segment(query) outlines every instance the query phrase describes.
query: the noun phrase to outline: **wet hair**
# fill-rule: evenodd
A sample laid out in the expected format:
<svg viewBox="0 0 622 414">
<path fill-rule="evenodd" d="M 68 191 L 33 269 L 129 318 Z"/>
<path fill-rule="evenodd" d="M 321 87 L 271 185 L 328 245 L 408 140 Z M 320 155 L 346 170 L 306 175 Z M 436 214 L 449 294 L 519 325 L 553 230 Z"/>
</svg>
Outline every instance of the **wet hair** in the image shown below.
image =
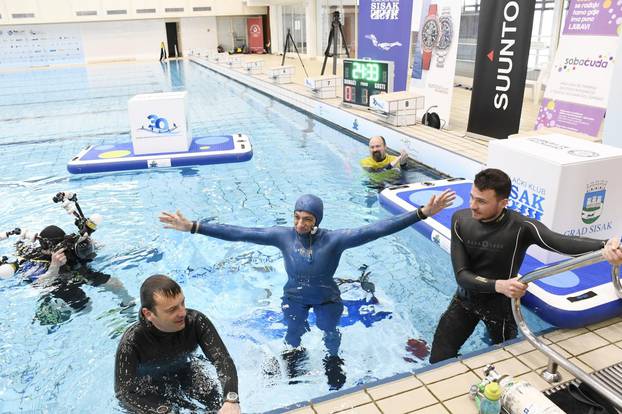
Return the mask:
<svg viewBox="0 0 622 414">
<path fill-rule="evenodd" d="M 511 190 L 511 181 L 508 175 L 500 169 L 489 168 L 481 171 L 475 176 L 474 185 L 478 190 L 482 191 L 490 189 L 494 191 L 498 199 L 504 199 L 509 198 Z"/>
<path fill-rule="evenodd" d="M 384 137 L 379 135 L 375 135 L 377 136 L 372 136 L 370 139 L 370 140 L 377 137 L 378 138 L 380 138 L 383 144 L 383 146 L 386 146 L 386 142 Z"/>
<path fill-rule="evenodd" d="M 145 308 L 155 313 L 155 295 L 157 294 L 163 296 L 172 298 L 182 293 L 181 287 L 171 278 L 165 275 L 156 274 L 149 277 L 142 283 L 140 290 L 141 308 Z"/>
</svg>

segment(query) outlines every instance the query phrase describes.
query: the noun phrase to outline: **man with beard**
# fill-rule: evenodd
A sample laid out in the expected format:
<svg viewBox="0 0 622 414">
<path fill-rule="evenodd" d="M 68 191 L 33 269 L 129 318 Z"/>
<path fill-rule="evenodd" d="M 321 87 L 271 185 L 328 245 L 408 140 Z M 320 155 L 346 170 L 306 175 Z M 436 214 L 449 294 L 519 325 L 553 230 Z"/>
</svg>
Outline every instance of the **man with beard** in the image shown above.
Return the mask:
<svg viewBox="0 0 622 414">
<path fill-rule="evenodd" d="M 576 256 L 603 249 L 603 257 L 616 267 L 622 263 L 622 252 L 619 237 L 603 240 L 569 236 L 553 232 L 540 222 L 507 208 L 511 190 L 511 179 L 502 170 L 489 168 L 479 172 L 475 177 L 470 194 L 469 208 L 457 211 L 452 215 L 451 234 L 451 257 L 458 288 L 450 304 L 440 320 L 434 336 L 430 359 L 433 363 L 457 356 L 460 349 L 473 332 L 480 321 L 484 322 L 493 344 L 497 344 L 517 337 L 517 326 L 512 314 L 511 298 L 520 298 L 526 294 L 527 286 L 516 278 L 529 246 L 537 245 L 544 249 L 572 256 Z"/>
<path fill-rule="evenodd" d="M 386 153 L 386 144 L 385 139 L 381 136 L 374 136 L 370 138 L 369 145 L 370 155 L 360 161 L 362 167 L 369 172 L 379 172 L 387 170 L 398 169 L 398 170 L 406 166 L 408 158 L 408 153 L 404 150 L 401 151 L 399 156 L 390 155 Z"/>
</svg>

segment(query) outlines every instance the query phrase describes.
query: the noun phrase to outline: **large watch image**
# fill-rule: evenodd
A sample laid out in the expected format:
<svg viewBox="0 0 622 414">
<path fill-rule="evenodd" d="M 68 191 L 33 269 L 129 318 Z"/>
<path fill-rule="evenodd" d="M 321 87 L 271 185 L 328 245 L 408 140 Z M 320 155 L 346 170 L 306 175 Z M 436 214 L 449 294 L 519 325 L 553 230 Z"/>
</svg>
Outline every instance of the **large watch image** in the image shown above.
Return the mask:
<svg viewBox="0 0 622 414">
<path fill-rule="evenodd" d="M 429 70 L 433 49 L 438 43 L 440 27 L 437 15 L 437 5 L 432 3 L 429 7 L 428 14 L 424 22 L 421 35 L 423 54 L 423 62 L 422 66 L 423 70 Z"/>
<path fill-rule="evenodd" d="M 235 392 L 228 392 L 225 397 L 225 402 L 234 403 L 239 403 L 239 397 L 237 393 Z"/>
<path fill-rule="evenodd" d="M 435 49 L 436 59 L 436 66 L 439 68 L 444 68 L 445 58 L 448 52 L 452 42 L 454 32 L 450 9 L 446 8 L 438 19 L 440 31 L 439 38 Z"/>
</svg>

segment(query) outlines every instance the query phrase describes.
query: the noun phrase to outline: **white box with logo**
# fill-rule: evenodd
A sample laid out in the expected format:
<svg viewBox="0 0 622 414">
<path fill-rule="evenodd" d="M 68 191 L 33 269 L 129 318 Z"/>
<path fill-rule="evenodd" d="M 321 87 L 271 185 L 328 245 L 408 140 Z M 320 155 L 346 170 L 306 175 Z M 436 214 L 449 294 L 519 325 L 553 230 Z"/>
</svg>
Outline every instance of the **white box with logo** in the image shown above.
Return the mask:
<svg viewBox="0 0 622 414">
<path fill-rule="evenodd" d="M 311 90 L 314 94 L 316 96 L 322 99 L 335 98 L 337 95 L 337 88 L 340 88 L 342 81 L 341 77 L 334 75 L 325 75 L 321 76 L 307 78 L 305 80 L 305 86 Z"/>
<path fill-rule="evenodd" d="M 501 169 L 509 175 L 512 181 L 512 190 L 508 207 L 529 217 L 536 218 L 553 231 L 567 235 L 603 239 L 622 234 L 622 181 L 619 177 L 619 170 L 622 165 L 622 149 L 592 142 L 558 133 L 548 134 L 544 133 L 512 138 L 505 140 L 494 140 L 489 143 L 488 167 Z M 561 260 L 564 256 L 534 246 L 529 249 L 530 254 L 545 263 Z"/>
<path fill-rule="evenodd" d="M 416 124 L 417 118 L 417 111 L 423 111 L 424 107 L 424 95 L 404 91 L 371 95 L 370 100 L 370 109 L 376 113 L 380 118 L 389 123 L 396 126 L 404 126 Z"/>
<path fill-rule="evenodd" d="M 192 140 L 191 133 L 188 127 L 187 104 L 187 91 L 173 92 L 136 95 L 129 100 L 128 108 L 133 149 L 136 155 L 161 153 L 180 152 L 188 151 Z"/>
</svg>

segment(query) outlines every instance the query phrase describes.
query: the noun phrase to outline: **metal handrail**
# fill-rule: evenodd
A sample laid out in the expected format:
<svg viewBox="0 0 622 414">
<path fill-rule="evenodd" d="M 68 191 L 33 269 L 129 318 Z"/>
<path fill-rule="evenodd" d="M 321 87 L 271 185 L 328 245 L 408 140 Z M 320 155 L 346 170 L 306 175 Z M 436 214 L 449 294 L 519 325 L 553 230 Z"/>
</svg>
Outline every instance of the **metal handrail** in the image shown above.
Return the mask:
<svg viewBox="0 0 622 414">
<path fill-rule="evenodd" d="M 522 333 L 532 345 L 550 358 L 549 366 L 555 370 L 558 364 L 599 393 L 619 409 L 622 409 L 622 396 L 614 392 L 602 381 L 589 375 L 550 347 L 540 341 L 528 327 L 522 314 L 521 307 L 520 298 L 512 298 L 512 307 L 513 315 L 519 328 Z M 530 272 L 520 277 L 518 281 L 525 283 L 532 282 L 546 277 L 592 264 L 601 262 L 605 260 L 602 255 L 602 250 L 590 253 L 553 265 Z M 622 298 L 622 286 L 619 276 L 619 266 L 612 266 L 612 282 L 619 298 Z"/>
</svg>

